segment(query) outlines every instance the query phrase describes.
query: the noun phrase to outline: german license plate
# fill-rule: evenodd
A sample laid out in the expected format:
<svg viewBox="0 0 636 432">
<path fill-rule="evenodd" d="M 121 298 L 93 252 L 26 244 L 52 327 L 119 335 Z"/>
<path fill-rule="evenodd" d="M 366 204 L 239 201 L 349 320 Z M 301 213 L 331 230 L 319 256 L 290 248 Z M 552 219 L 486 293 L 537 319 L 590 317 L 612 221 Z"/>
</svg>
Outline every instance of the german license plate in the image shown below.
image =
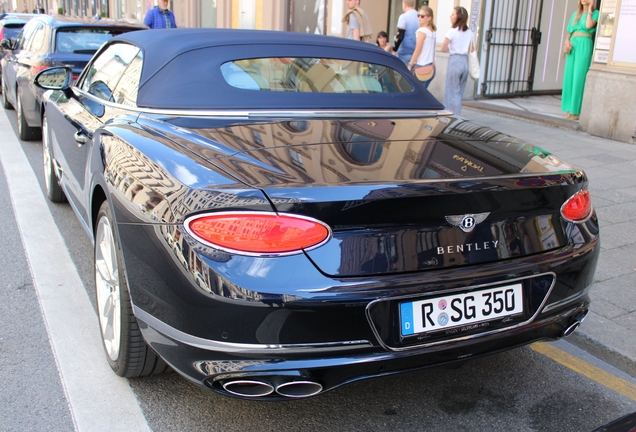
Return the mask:
<svg viewBox="0 0 636 432">
<path fill-rule="evenodd" d="M 402 336 L 406 336 L 442 330 L 462 326 L 468 326 L 491 320 L 523 313 L 522 284 L 516 284 L 467 293 L 449 295 L 422 300 L 400 303 L 400 320 Z"/>
</svg>

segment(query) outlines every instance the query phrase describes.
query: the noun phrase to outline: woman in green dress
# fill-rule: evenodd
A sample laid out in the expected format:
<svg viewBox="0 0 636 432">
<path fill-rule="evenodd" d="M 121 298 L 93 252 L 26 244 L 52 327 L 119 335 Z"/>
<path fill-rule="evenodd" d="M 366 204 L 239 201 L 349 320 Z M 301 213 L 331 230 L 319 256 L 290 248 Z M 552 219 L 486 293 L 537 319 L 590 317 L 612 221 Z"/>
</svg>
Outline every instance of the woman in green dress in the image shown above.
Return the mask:
<svg viewBox="0 0 636 432">
<path fill-rule="evenodd" d="M 579 0 L 577 11 L 573 13 L 567 28 L 568 32 L 564 46 L 566 57 L 562 95 L 562 110 L 566 112 L 566 119 L 577 120 L 581 110 L 586 75 L 591 63 L 593 44 L 592 36 L 596 30 L 599 11 L 595 9 L 594 0 Z"/>
</svg>

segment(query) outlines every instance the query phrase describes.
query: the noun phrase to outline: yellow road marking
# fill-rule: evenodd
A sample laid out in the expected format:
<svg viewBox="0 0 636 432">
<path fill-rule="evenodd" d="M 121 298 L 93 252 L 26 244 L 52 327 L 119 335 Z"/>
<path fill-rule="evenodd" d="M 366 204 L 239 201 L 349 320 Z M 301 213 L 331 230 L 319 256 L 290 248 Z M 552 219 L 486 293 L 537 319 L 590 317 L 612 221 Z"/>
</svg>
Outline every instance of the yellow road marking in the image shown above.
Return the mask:
<svg viewBox="0 0 636 432">
<path fill-rule="evenodd" d="M 595 366 L 553 346 L 544 342 L 537 342 L 529 346 L 531 349 L 547 357 L 568 368 L 585 376 L 594 381 L 633 400 L 636 400 L 636 385 L 630 382 L 615 376 Z"/>
</svg>

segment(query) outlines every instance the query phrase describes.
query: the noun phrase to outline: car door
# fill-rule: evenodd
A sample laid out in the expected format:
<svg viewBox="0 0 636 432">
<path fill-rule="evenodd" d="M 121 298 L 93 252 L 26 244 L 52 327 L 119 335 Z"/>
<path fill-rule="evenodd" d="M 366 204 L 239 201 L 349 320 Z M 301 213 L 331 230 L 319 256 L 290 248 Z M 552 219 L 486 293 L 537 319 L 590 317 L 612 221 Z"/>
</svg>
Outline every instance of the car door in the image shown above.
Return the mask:
<svg viewBox="0 0 636 432">
<path fill-rule="evenodd" d="M 139 53 L 139 49 L 131 45 L 123 43 L 114 43 L 97 55 L 88 65 L 73 91 L 73 97 L 60 97 L 55 104 L 57 108 L 47 111 L 47 121 L 56 126 L 52 128 L 51 142 L 54 157 L 62 173 L 60 181 L 68 199 L 82 219 L 87 223 L 89 214 L 90 178 L 91 174 L 88 166 L 88 159 L 94 145 L 99 145 L 98 140 L 94 142 L 96 131 L 107 121 L 125 110 L 124 102 L 115 90 L 126 69 Z"/>
<path fill-rule="evenodd" d="M 16 96 L 16 85 L 18 66 L 18 60 L 24 56 L 23 52 L 25 52 L 30 44 L 34 31 L 38 28 L 39 22 L 35 21 L 28 22 L 18 36 L 15 42 L 14 49 L 6 54 L 5 58 L 3 60 L 3 67 L 2 71 L 4 88 L 8 90 L 6 96 L 9 102 L 15 107 L 16 103 L 15 94 Z"/>
<path fill-rule="evenodd" d="M 17 58 L 18 67 L 16 68 L 17 80 L 17 86 L 20 95 L 23 108 L 23 113 L 29 125 L 40 125 L 40 111 L 38 106 L 39 102 L 37 95 L 39 91 L 34 84 L 34 78 L 37 73 L 44 68 L 49 67 L 43 64 L 43 62 L 50 43 L 50 27 L 39 21 L 38 24 L 33 31 L 27 49 L 21 51 Z"/>
</svg>

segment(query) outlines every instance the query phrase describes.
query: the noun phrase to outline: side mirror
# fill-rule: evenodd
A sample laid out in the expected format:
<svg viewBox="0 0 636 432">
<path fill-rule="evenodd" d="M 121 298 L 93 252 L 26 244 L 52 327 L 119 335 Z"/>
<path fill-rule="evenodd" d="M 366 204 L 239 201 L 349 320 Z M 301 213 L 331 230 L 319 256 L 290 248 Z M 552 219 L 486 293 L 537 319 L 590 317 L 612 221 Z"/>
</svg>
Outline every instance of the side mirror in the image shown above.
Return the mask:
<svg viewBox="0 0 636 432">
<path fill-rule="evenodd" d="M 52 68 L 44 69 L 35 76 L 34 83 L 39 87 L 46 90 L 66 90 L 70 88 L 72 83 L 72 69 L 69 67 L 54 67 Z"/>
<path fill-rule="evenodd" d="M 14 49 L 14 44 L 12 40 L 10 39 L 3 39 L 0 43 L 0 48 L 1 46 L 4 50 L 11 51 Z"/>
</svg>

